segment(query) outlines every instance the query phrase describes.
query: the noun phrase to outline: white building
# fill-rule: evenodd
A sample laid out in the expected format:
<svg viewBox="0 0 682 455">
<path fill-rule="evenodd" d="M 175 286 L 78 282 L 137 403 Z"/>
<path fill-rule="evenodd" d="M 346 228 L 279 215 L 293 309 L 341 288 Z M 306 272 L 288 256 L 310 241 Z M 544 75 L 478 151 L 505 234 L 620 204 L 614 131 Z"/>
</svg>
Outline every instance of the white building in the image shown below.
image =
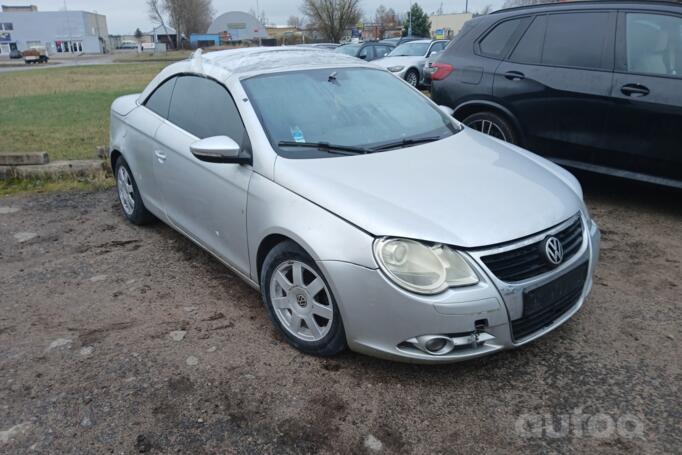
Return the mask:
<svg viewBox="0 0 682 455">
<path fill-rule="evenodd" d="M 0 57 L 7 56 L 12 49 L 24 50 L 38 46 L 44 46 L 51 55 L 67 53 L 104 53 L 110 51 L 106 16 L 84 11 L 40 11 L 34 6 L 24 8 L 7 6 L 3 6 L 0 15 Z"/>
</svg>

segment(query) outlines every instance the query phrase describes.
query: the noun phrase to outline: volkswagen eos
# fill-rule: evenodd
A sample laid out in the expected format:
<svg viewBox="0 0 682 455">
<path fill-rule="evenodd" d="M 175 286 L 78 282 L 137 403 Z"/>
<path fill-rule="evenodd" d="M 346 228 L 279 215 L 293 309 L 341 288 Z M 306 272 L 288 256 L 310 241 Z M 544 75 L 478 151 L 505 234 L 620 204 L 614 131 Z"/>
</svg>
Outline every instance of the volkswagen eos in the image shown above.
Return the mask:
<svg viewBox="0 0 682 455">
<path fill-rule="evenodd" d="M 254 48 L 201 54 L 166 67 L 141 93 L 118 98 L 111 107 L 110 154 L 123 214 L 135 225 L 160 219 L 209 252 L 260 292 L 269 315 L 291 345 L 311 355 L 332 355 L 347 349 L 396 360 L 427 363 L 453 362 L 518 347 L 553 330 L 578 311 L 590 291 L 601 237 L 583 202 L 581 186 L 571 174 L 539 156 L 460 125 L 448 112 L 384 69 L 346 56 L 313 49 L 272 49 Z"/>
</svg>

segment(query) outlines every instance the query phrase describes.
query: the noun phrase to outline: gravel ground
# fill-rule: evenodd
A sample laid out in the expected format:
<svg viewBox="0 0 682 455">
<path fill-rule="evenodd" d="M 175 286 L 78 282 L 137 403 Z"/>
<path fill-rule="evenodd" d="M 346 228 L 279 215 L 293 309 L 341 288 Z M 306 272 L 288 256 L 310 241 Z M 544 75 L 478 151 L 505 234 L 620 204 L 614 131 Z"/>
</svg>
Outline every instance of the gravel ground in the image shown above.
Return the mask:
<svg viewBox="0 0 682 455">
<path fill-rule="evenodd" d="M 590 210 L 603 232 L 603 250 L 593 292 L 581 311 L 563 327 L 524 348 L 465 363 L 433 367 L 393 363 L 349 353 L 328 360 L 305 356 L 292 349 L 277 335 L 256 293 L 208 255 L 164 225 L 140 228 L 127 224 L 120 215 L 114 191 L 64 193 L 0 198 L 0 453 L 126 454 L 131 453 L 511 453 L 515 452 L 678 453 L 682 446 L 681 351 L 682 206 L 679 192 L 594 178 L 584 181 Z"/>
</svg>

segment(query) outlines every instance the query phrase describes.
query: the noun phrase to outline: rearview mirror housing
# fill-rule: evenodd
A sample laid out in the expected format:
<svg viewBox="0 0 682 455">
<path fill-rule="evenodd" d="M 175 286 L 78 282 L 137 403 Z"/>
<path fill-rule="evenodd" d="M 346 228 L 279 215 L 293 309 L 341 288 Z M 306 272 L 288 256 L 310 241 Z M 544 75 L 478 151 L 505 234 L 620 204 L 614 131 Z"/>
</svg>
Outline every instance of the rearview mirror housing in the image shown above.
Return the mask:
<svg viewBox="0 0 682 455">
<path fill-rule="evenodd" d="M 227 136 L 214 136 L 197 141 L 190 145 L 190 151 L 196 158 L 202 161 L 214 163 L 223 163 L 244 164 L 250 162 L 250 158 L 242 156 L 241 151 L 241 146 L 231 138 Z"/>
</svg>

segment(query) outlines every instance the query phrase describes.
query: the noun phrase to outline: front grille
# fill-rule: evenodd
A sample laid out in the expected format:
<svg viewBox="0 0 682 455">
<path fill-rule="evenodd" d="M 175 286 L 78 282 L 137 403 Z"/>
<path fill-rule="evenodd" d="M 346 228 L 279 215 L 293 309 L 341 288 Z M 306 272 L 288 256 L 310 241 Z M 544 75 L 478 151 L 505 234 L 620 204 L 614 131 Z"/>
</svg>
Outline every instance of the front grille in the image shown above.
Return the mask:
<svg viewBox="0 0 682 455">
<path fill-rule="evenodd" d="M 565 274 L 553 281 L 536 289 L 524 293 L 524 309 L 522 318 L 512 321 L 512 335 L 515 340 L 521 339 L 550 325 L 576 304 L 581 295 L 587 276 L 588 264 L 587 262 Z"/>
<path fill-rule="evenodd" d="M 481 259 L 488 269 L 501 280 L 508 282 L 519 281 L 533 277 L 552 270 L 553 266 L 547 262 L 541 248 L 542 240 L 517 249 L 481 257 Z M 581 219 L 579 215 L 569 226 L 552 235 L 561 241 L 564 251 L 564 261 L 569 259 L 578 252 L 582 244 L 583 235 Z"/>
</svg>

